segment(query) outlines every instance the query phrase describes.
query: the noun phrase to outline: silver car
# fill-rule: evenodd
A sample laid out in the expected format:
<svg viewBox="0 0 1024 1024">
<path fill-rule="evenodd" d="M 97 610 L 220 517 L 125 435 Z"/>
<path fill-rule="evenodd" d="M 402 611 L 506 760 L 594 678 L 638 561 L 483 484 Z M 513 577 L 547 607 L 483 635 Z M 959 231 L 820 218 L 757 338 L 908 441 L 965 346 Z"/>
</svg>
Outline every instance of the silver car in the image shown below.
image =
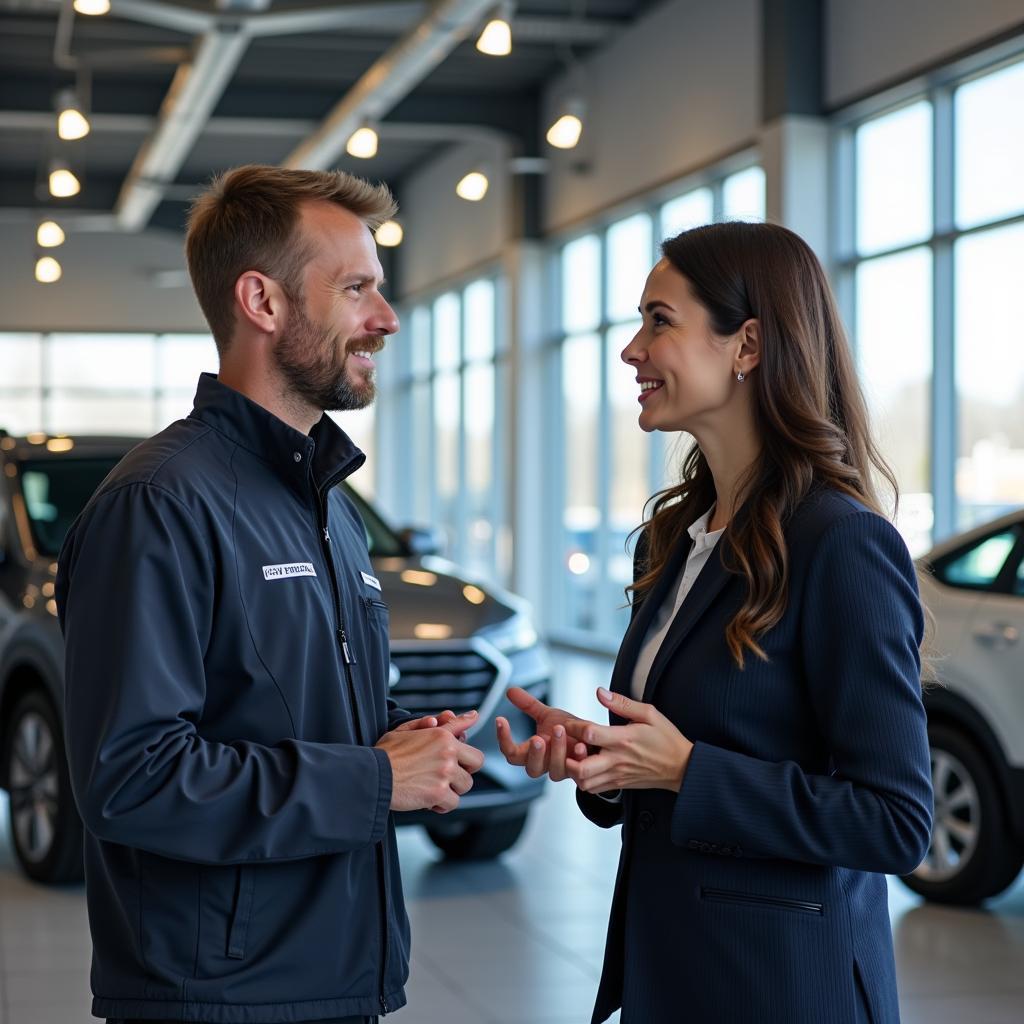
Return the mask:
<svg viewBox="0 0 1024 1024">
<path fill-rule="evenodd" d="M 936 902 L 974 905 L 1005 890 L 1016 878 L 1024 861 L 1024 564 L 1024 509 L 939 544 L 920 560 L 923 598 L 935 619 L 933 660 L 938 682 L 925 690 L 936 806 L 932 842 L 924 862 L 903 881 L 914 891 Z"/>
</svg>

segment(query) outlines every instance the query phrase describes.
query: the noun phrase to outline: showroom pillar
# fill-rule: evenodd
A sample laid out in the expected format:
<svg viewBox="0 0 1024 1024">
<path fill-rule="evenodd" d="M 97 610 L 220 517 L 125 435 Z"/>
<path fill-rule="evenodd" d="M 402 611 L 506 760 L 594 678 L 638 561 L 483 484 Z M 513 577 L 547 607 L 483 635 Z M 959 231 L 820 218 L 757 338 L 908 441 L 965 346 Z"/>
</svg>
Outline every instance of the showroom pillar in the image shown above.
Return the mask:
<svg viewBox="0 0 1024 1024">
<path fill-rule="evenodd" d="M 823 0 L 764 0 L 762 10 L 762 127 L 759 143 L 766 179 L 766 214 L 769 221 L 787 226 L 804 237 L 825 264 L 830 258 L 828 199 L 829 161 L 829 126 L 822 113 Z"/>
</svg>

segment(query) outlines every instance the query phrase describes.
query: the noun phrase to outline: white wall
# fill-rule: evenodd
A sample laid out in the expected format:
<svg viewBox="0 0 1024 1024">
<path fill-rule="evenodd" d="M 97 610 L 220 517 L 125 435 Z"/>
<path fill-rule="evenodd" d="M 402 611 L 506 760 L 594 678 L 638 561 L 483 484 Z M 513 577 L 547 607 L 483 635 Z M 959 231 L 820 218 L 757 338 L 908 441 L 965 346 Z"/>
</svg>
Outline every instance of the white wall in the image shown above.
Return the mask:
<svg viewBox="0 0 1024 1024">
<path fill-rule="evenodd" d="M 500 257 L 511 230 L 511 184 L 508 170 L 509 146 L 503 142 L 482 141 L 452 147 L 428 165 L 402 188 L 399 198 L 401 205 L 399 216 L 404 228 L 404 240 L 398 253 L 401 295 L 414 294 L 465 272 L 482 263 Z M 478 202 L 467 202 L 455 194 L 455 186 L 465 173 L 485 165 L 491 184 L 484 199 Z"/>
<path fill-rule="evenodd" d="M 0 330 L 145 331 L 209 331 L 190 287 L 158 288 L 150 281 L 151 270 L 184 270 L 183 240 L 165 232 L 147 232 L 136 235 L 108 233 L 78 233 L 68 230 L 66 244 L 49 252 L 59 260 L 64 271 L 61 281 L 47 286 L 34 281 L 35 250 L 34 223 L 0 226 L 0 250 L 3 254 L 3 272 L 0 276 Z"/>
<path fill-rule="evenodd" d="M 906 77 L 931 64 L 953 56 L 998 34 L 1019 27 L 1024 31 L 1024 4 L 1019 0 L 826 0 L 826 104 L 837 106 Z"/>
<path fill-rule="evenodd" d="M 715 4 L 686 0 L 671 0 L 659 6 L 585 63 L 585 97 L 588 107 L 584 137 L 576 151 L 547 153 L 553 161 L 548 181 L 545 221 L 548 230 L 555 231 L 634 194 L 698 168 L 723 155 L 755 142 L 760 126 L 761 70 L 761 5 L 759 0 L 719 0 Z M 545 92 L 550 123 L 569 83 L 564 76 Z M 582 157 L 591 165 L 587 174 L 574 171 L 571 166 Z"/>
</svg>

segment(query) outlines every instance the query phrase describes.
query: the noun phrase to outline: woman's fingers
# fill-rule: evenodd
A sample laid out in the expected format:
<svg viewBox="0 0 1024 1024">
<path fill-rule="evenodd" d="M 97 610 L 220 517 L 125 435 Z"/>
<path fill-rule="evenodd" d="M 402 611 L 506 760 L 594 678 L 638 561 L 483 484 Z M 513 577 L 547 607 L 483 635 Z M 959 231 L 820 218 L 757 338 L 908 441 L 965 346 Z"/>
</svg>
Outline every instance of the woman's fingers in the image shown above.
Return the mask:
<svg viewBox="0 0 1024 1024">
<path fill-rule="evenodd" d="M 529 747 L 526 762 L 526 770 L 528 775 L 533 778 L 539 778 L 547 771 L 547 746 L 543 738 L 534 735 L 529 742 Z"/>
<path fill-rule="evenodd" d="M 567 739 L 565 729 L 559 725 L 554 727 L 550 748 L 548 771 L 549 777 L 554 781 L 562 781 L 567 777 L 565 765 L 567 750 Z"/>
<path fill-rule="evenodd" d="M 528 743 L 516 744 L 513 738 L 509 724 L 505 718 L 497 718 L 496 725 L 499 748 L 509 764 L 520 767 L 525 766 L 528 748 Z"/>
</svg>

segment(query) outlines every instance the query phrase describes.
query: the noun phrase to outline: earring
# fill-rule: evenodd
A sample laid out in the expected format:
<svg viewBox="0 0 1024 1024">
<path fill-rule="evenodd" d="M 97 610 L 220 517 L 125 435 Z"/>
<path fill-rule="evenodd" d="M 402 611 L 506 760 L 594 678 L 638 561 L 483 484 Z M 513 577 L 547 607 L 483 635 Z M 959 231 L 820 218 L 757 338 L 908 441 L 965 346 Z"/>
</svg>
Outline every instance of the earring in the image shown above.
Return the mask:
<svg viewBox="0 0 1024 1024">
<path fill-rule="evenodd" d="M 736 381 L 742 383 L 745 379 L 745 374 L 742 372 L 738 372 L 736 376 Z"/>
</svg>

